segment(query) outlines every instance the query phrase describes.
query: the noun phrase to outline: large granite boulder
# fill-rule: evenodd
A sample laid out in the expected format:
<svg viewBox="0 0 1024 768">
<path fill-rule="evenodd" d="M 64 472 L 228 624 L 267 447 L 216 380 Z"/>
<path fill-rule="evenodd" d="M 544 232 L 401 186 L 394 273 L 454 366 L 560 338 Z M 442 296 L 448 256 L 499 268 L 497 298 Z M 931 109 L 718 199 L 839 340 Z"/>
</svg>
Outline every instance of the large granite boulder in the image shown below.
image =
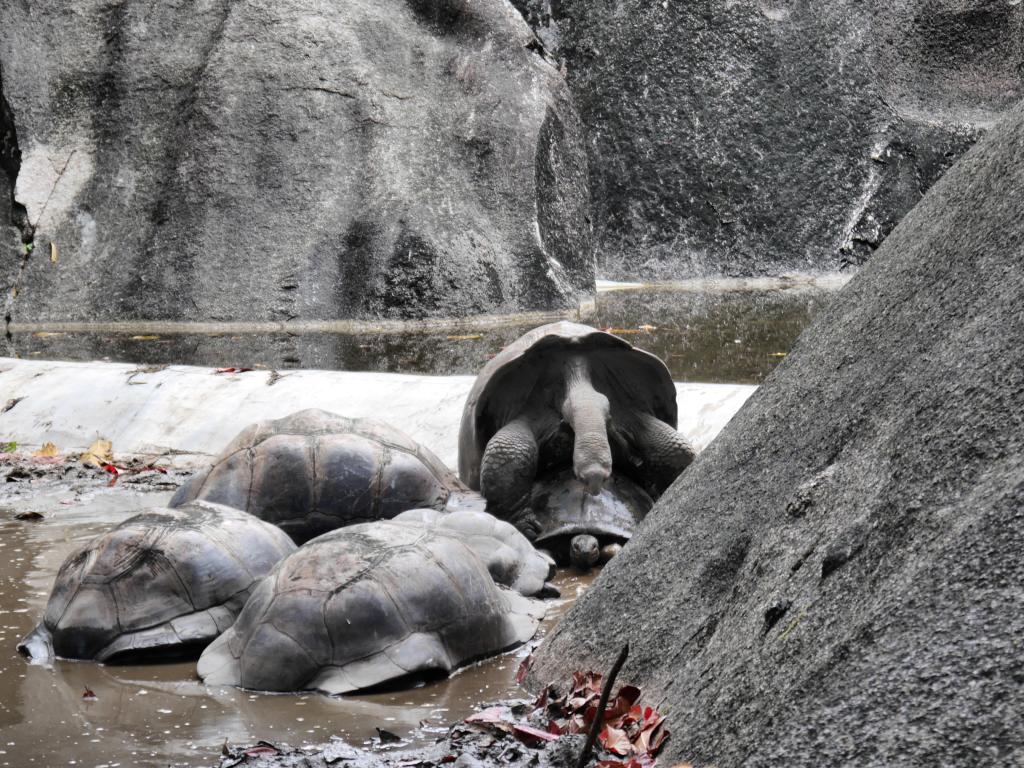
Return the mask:
<svg viewBox="0 0 1024 768">
<path fill-rule="evenodd" d="M 1014 0 L 594 0 L 515 0 L 553 56 L 564 60 L 569 84 L 587 129 L 600 269 L 610 276 L 736 274 L 777 274 L 790 270 L 832 269 L 863 262 L 934 181 L 1009 107 L 1024 96 L 1024 5 Z"/>
<path fill-rule="evenodd" d="M 11 293 L 21 268 L 23 251 L 19 226 L 23 221 L 14 199 L 14 187 L 20 165 L 20 156 L 14 123 L 10 108 L 3 94 L 3 69 L 0 65 L 0 298 L 0 305 L 6 314 L 14 298 Z"/>
<path fill-rule="evenodd" d="M 545 642 L 536 661 L 534 682 L 567 676 L 574 668 L 606 670 L 627 638 L 632 652 L 620 678 L 641 685 L 668 713 L 672 734 L 664 761 L 720 766 L 1019 766 L 1024 762 L 1024 467 L 1024 104 L 943 176 L 797 343 L 794 350 L 718 437 L 657 503 L 637 535 Z"/>
<path fill-rule="evenodd" d="M 13 314 L 16 321 L 156 319 L 265 321 L 349 317 L 451 315 L 564 306 L 593 285 L 585 156 L 577 118 L 558 70 L 534 50 L 532 33 L 519 14 L 502 0 L 356 0 L 341 3 L 324 0 L 80 0 L 61 2 L 6 3 L 0 33 L 3 91 L 13 113 L 21 155 L 15 195 L 34 231 L 35 249 L 23 274 Z"/>
</svg>

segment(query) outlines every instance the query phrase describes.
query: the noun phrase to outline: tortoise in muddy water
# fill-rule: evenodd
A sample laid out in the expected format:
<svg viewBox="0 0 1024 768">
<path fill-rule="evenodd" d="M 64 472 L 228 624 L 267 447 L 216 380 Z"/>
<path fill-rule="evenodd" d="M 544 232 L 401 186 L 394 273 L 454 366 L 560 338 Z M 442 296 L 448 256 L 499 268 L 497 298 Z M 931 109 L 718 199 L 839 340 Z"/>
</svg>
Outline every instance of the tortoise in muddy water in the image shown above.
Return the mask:
<svg viewBox="0 0 1024 768">
<path fill-rule="evenodd" d="M 653 506 L 653 500 L 644 490 L 627 478 L 615 475 L 608 480 L 597 495 L 591 495 L 570 469 L 539 479 L 533 486 L 529 505 L 518 512 L 510 521 L 539 549 L 549 552 L 559 564 L 570 564 L 582 569 L 611 558 L 634 534 L 638 526 Z"/>
<path fill-rule="evenodd" d="M 279 529 L 239 510 L 198 501 L 175 509 L 151 509 L 132 517 L 74 551 L 60 568 L 41 623 L 18 644 L 19 651 L 37 661 L 54 657 L 112 662 L 175 658 L 196 653 L 232 624 L 252 589 L 283 558 L 295 551 L 295 544 Z"/>
<path fill-rule="evenodd" d="M 279 419 L 256 423 L 243 430 L 206 469 L 181 487 L 169 503 L 173 507 L 197 498 L 236 507 L 281 527 L 299 544 L 323 533 L 350 524 L 390 518 L 409 509 L 425 507 L 440 509 L 462 505 L 484 507 L 477 494 L 471 493 L 434 454 L 396 428 L 373 419 L 349 418 L 310 408 Z"/>
<path fill-rule="evenodd" d="M 417 509 L 404 512 L 394 518 L 395 522 L 421 525 L 428 528 L 435 527 L 443 531 L 461 536 L 485 564 L 495 582 L 527 596 L 538 595 L 542 593 L 555 594 L 555 588 L 546 582 L 553 576 L 555 563 L 551 558 L 538 551 L 516 527 L 485 512 L 470 510 L 443 512 L 430 509 Z"/>
<path fill-rule="evenodd" d="M 662 360 L 611 334 L 583 325 L 563 321 L 535 328 L 512 343 L 484 366 L 469 394 L 463 414 L 459 440 L 459 471 L 463 482 L 486 497 L 488 511 L 506 518 L 528 504 L 533 483 L 539 477 L 569 466 L 588 493 L 597 495 L 613 472 L 628 477 L 656 499 L 695 457 L 692 447 L 677 431 L 676 389 Z"/>
<path fill-rule="evenodd" d="M 350 526 L 319 536 L 285 559 L 256 588 L 235 624 L 205 650 L 196 669 L 205 683 L 279 692 L 313 690 L 339 695 L 433 672 L 447 673 L 464 664 L 525 642 L 535 633 L 543 610 L 540 604 L 495 584 L 483 563 L 463 539 L 438 529 L 388 520 Z"/>
</svg>

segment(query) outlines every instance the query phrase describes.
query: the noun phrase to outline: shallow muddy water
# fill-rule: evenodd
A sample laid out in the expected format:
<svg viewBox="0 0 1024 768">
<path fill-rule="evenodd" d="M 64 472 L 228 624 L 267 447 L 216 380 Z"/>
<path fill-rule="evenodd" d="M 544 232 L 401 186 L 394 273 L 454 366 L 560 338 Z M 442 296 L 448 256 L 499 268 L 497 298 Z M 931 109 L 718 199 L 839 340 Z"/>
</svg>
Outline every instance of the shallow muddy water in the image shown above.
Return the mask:
<svg viewBox="0 0 1024 768">
<path fill-rule="evenodd" d="M 15 325 L 8 353 L 21 357 L 69 360 L 103 359 L 148 365 L 169 363 L 282 370 L 296 368 L 440 374 L 475 374 L 490 357 L 531 327 L 555 319 L 547 315 L 526 315 L 477 321 L 384 324 L 350 323 L 306 323 L 236 326 L 219 333 L 209 325 L 203 333 L 190 332 L 187 323 L 165 328 L 156 323 L 118 330 L 36 330 Z M 675 381 L 758 384 L 776 366 L 809 321 L 842 282 L 838 277 L 821 280 L 727 281 L 639 286 L 598 292 L 595 301 L 566 317 L 610 330 L 665 359 Z"/>
<path fill-rule="evenodd" d="M 30 664 L 14 650 L 17 642 L 40 618 L 57 569 L 70 550 L 144 507 L 163 505 L 171 494 L 90 485 L 81 493 L 50 485 L 38 494 L 20 484 L 18 497 L 0 495 L 0 766 L 216 766 L 223 742 L 249 745 L 261 739 L 298 746 L 325 742 L 336 735 L 354 744 L 373 745 L 378 726 L 403 738 L 401 745 L 434 740 L 450 724 L 470 714 L 482 703 L 526 695 L 513 682 L 519 663 L 529 653 L 530 645 L 461 670 L 447 681 L 434 681 L 411 690 L 338 698 L 315 695 L 267 695 L 222 688 L 207 688 L 194 677 L 194 662 L 158 665 L 106 666 L 81 662 L 57 662 L 50 666 Z M 564 597 L 548 602 L 549 611 L 536 642 L 594 577 L 565 572 L 556 579 Z M 33 523 L 14 520 L 14 514 L 31 510 L 43 512 L 45 520 Z M 86 688 L 95 693 L 96 701 L 82 700 Z"/>
</svg>

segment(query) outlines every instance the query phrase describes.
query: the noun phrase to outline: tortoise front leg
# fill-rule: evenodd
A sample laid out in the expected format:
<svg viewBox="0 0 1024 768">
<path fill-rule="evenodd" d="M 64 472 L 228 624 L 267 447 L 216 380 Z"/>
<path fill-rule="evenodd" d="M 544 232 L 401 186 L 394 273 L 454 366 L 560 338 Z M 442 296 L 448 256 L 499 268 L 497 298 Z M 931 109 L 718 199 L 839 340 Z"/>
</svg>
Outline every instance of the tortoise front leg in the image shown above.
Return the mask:
<svg viewBox="0 0 1024 768">
<path fill-rule="evenodd" d="M 487 501 L 488 511 L 502 518 L 507 518 L 529 503 L 532 486 L 536 476 L 539 450 L 536 437 L 528 420 L 521 417 L 510 422 L 492 436 L 488 442 L 482 458 L 480 480 L 481 492 Z"/>
</svg>

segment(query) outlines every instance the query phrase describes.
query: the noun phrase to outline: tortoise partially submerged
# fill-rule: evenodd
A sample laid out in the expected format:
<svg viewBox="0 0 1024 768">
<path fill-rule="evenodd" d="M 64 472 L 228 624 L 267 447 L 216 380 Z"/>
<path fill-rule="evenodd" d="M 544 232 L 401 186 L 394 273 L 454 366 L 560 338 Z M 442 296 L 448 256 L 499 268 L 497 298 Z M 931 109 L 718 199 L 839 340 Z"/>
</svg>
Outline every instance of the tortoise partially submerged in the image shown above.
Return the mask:
<svg viewBox="0 0 1024 768">
<path fill-rule="evenodd" d="M 399 430 L 383 422 L 361 418 L 348 418 L 317 409 L 307 409 L 279 419 L 255 423 L 239 433 L 206 470 L 196 475 L 176 492 L 169 505 L 173 507 L 197 499 L 230 505 L 249 512 L 284 529 L 298 544 L 341 526 L 392 517 L 406 510 L 423 507 L 443 509 L 447 506 L 484 506 L 432 452 Z"/>
<path fill-rule="evenodd" d="M 518 511 L 511 521 L 537 548 L 550 552 L 558 563 L 586 568 L 616 551 L 616 545 L 627 543 L 653 505 L 651 497 L 628 478 L 613 475 L 596 496 L 592 495 L 569 469 L 540 479 L 533 486 L 529 505 Z"/>
<path fill-rule="evenodd" d="M 484 563 L 495 582 L 527 596 L 531 596 L 554 590 L 546 581 L 553 576 L 555 562 L 537 550 L 516 527 L 485 512 L 472 510 L 441 512 L 430 509 L 417 509 L 404 512 L 394 518 L 395 522 L 421 525 L 427 528 L 436 528 L 462 537 Z"/>
<path fill-rule="evenodd" d="M 71 553 L 60 568 L 41 623 L 19 643 L 18 650 L 36 660 L 54 657 L 114 662 L 167 658 L 195 654 L 233 623 L 253 588 L 281 559 L 295 551 L 295 545 L 281 530 L 239 510 L 198 501 L 176 509 L 151 509 L 132 517 Z"/>
<path fill-rule="evenodd" d="M 543 610 L 538 603 L 496 586 L 483 563 L 461 537 L 419 524 L 379 521 L 342 528 L 318 537 L 281 562 L 255 590 L 235 624 L 206 649 L 198 663 L 198 675 L 208 684 L 232 685 L 255 690 L 287 692 L 310 690 L 341 694 L 435 671 L 448 672 L 469 662 L 525 642 L 535 633 Z"/>
<path fill-rule="evenodd" d="M 583 325 L 564 321 L 538 327 L 519 338 L 485 365 L 471 389 L 463 414 L 459 442 L 459 471 L 463 482 L 486 497 L 488 511 L 507 518 L 528 504 L 532 486 L 537 477 L 569 466 L 590 494 L 597 495 L 613 472 L 627 476 L 656 499 L 694 458 L 693 448 L 677 430 L 676 390 L 666 367 L 657 357 L 638 349 L 617 336 Z"/>
</svg>

